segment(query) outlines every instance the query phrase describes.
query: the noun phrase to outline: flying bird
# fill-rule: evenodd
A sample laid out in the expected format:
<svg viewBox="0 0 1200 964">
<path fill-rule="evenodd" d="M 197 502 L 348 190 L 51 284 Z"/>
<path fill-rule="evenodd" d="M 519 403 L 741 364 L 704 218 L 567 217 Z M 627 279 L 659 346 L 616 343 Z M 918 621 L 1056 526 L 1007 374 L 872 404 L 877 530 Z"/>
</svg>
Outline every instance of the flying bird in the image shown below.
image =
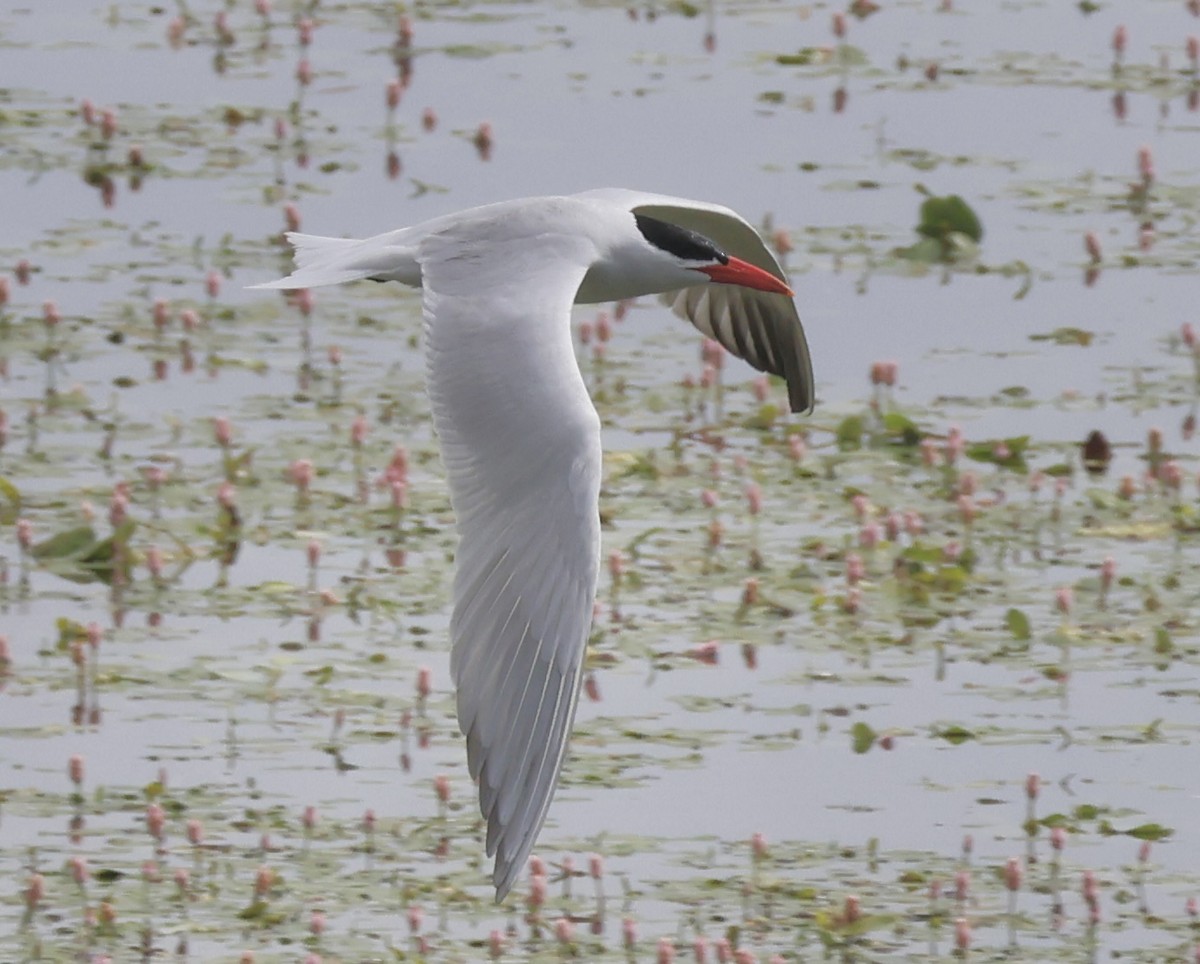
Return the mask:
<svg viewBox="0 0 1200 964">
<path fill-rule="evenodd" d="M 815 399 L 808 344 L 784 272 L 751 225 L 727 207 L 616 188 L 564 195 L 492 203 L 361 240 L 288 233 L 297 265 L 291 276 L 254 287 L 298 289 L 362 280 L 395 281 L 422 289 L 428 391 L 460 538 L 453 594 L 451 666 L 471 777 L 477 781 L 497 902 L 506 896 L 536 841 L 558 781 L 577 704 L 592 616 L 600 554 L 599 491 L 601 479 L 601 426 L 577 364 L 570 326 L 571 306 L 660 294 L 676 313 L 757 369 L 784 377 L 792 411 L 810 411 Z"/>
</svg>

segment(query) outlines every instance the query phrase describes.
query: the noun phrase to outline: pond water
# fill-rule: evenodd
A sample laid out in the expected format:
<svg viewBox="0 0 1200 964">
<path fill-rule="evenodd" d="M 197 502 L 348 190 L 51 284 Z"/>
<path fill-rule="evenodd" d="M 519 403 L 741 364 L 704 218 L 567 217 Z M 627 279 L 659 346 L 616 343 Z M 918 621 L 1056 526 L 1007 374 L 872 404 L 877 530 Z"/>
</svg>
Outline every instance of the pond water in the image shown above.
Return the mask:
<svg viewBox="0 0 1200 964">
<path fill-rule="evenodd" d="M 0 261 L 8 297 L 0 307 L 0 631 L 9 646 L 0 706 L 0 958 L 70 960 L 174 954 L 199 960 L 484 960 L 496 931 L 504 960 L 647 960 L 725 937 L 748 960 L 927 960 L 956 955 L 1013 960 L 1189 960 L 1197 943 L 1200 662 L 1195 415 L 1200 357 L 1183 337 L 1196 318 L 1200 169 L 1197 5 L 1174 0 L 1100 4 L 908 2 L 858 16 L 824 4 L 283 3 L 182 4 L 33 4 L 0 9 Z M 619 587 L 605 574 L 571 759 L 537 850 L 552 870 L 548 902 L 531 909 L 528 878 L 497 908 L 455 717 L 446 650 L 453 521 L 424 396 L 418 295 L 386 285 L 320 289 L 307 316 L 294 301 L 243 288 L 286 272 L 287 204 L 310 233 L 365 235 L 494 199 L 616 185 L 720 201 L 783 238 L 816 369 L 819 405 L 810 418 L 780 416 L 781 386 L 756 399 L 752 371 L 729 359 L 719 395 L 698 388 L 700 338 L 647 298 L 617 323 L 602 359 L 581 342 L 579 358 L 605 426 L 604 548 L 625 559 Z M 962 196 L 983 223 L 983 239 L 954 263 L 911 258 L 923 193 Z M 408 452 L 408 504 L 397 510 L 379 482 L 398 444 Z M 1078 446 L 1094 430 L 1113 445 L 1106 472 L 1085 473 Z M 870 385 L 872 362 L 898 361 L 895 388 Z M 291 483 L 297 459 L 313 463 L 307 494 Z M 493 131 L 486 159 L 472 140 L 484 121 Z M 394 111 L 384 100 L 391 79 L 405 82 Z M 599 885 L 587 877 L 591 853 L 605 860 Z M 1010 893 L 1004 870 L 1013 857 L 1023 879 Z M 414 35 L 397 45 L 401 13 Z"/>
</svg>

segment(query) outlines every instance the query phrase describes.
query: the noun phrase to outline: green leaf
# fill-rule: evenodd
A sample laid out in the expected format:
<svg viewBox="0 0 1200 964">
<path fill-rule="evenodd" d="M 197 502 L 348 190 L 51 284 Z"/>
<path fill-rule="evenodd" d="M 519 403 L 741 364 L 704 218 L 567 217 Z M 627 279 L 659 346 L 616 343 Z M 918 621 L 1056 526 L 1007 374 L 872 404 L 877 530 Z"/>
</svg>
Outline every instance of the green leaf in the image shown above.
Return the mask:
<svg viewBox="0 0 1200 964">
<path fill-rule="evenodd" d="M 39 543 L 34 544 L 30 550 L 32 557 L 41 560 L 49 560 L 75 557 L 81 555 L 96 543 L 95 531 L 89 526 L 81 526 L 58 533 Z"/>
<path fill-rule="evenodd" d="M 91 546 L 80 556 L 79 561 L 83 565 L 98 569 L 111 569 L 118 547 L 126 546 L 136 526 L 136 522 L 131 519 L 126 519 L 113 531 L 112 535 L 96 542 Z"/>
<path fill-rule="evenodd" d="M 1028 641 L 1031 637 L 1031 629 L 1028 617 L 1021 611 L 1015 608 L 1009 608 L 1006 613 L 1005 622 L 1013 638 L 1019 641 Z"/>
<path fill-rule="evenodd" d="M 954 745 L 959 745 L 967 741 L 975 738 L 975 734 L 960 725 L 954 725 L 935 731 L 934 735 L 945 740 Z"/>
<path fill-rule="evenodd" d="M 877 738 L 876 732 L 868 725 L 862 722 L 856 722 L 851 729 L 853 751 L 857 754 L 862 754 L 869 751 Z"/>
<path fill-rule="evenodd" d="M 920 235 L 945 243 L 949 241 L 952 234 L 960 234 L 977 243 L 981 241 L 983 234 L 983 229 L 979 218 L 967 203 L 957 194 L 943 197 L 928 197 L 922 204 L 920 210 L 920 219 L 916 229 Z"/>
<path fill-rule="evenodd" d="M 19 509 L 22 500 L 18 488 L 7 478 L 0 475 L 0 495 L 11 504 L 11 507 L 15 510 Z"/>
<path fill-rule="evenodd" d="M 858 416 L 847 416 L 838 426 L 836 433 L 837 445 L 843 450 L 860 448 L 864 431 L 863 419 Z"/>
<path fill-rule="evenodd" d="M 1053 330 L 1048 333 L 1030 335 L 1029 339 L 1033 341 L 1050 341 L 1060 345 L 1075 345 L 1085 347 L 1089 346 L 1094 339 L 1095 333 L 1071 326 L 1064 326 Z"/>
<path fill-rule="evenodd" d="M 785 66 L 807 66 L 826 62 L 830 56 L 828 50 L 817 47 L 806 47 L 793 54 L 781 54 L 776 57 L 776 63 Z"/>
<path fill-rule="evenodd" d="M 910 447 L 919 445 L 921 438 L 921 433 L 916 423 L 907 417 L 897 412 L 889 412 L 884 415 L 883 424 L 890 438 L 894 443 Z"/>
<path fill-rule="evenodd" d="M 1174 645 L 1170 634 L 1165 627 L 1160 626 L 1155 628 L 1155 642 L 1154 649 L 1155 653 L 1161 655 L 1170 653 L 1174 650 Z"/>
<path fill-rule="evenodd" d="M 1157 841 L 1163 840 L 1173 835 L 1174 830 L 1156 823 L 1146 823 L 1124 831 L 1125 834 L 1140 840 Z"/>
</svg>

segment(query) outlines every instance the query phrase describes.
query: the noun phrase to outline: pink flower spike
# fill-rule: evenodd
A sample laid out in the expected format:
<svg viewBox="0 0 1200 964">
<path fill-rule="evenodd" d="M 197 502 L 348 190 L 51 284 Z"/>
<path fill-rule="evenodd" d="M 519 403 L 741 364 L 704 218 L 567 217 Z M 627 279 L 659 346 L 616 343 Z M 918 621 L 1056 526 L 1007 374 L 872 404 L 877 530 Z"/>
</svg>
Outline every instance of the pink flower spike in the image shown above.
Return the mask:
<svg viewBox="0 0 1200 964">
<path fill-rule="evenodd" d="M 43 304 L 43 322 L 47 327 L 52 328 L 58 325 L 61 320 L 61 314 L 55 301 L 51 300 L 46 300 Z"/>
<path fill-rule="evenodd" d="M 1099 264 L 1103 258 L 1101 244 L 1098 237 L 1095 232 L 1090 231 L 1085 234 L 1085 249 L 1090 259 L 1093 264 Z"/>
<path fill-rule="evenodd" d="M 1142 146 L 1138 152 L 1138 170 L 1144 185 L 1148 187 L 1155 180 L 1155 169 L 1152 151 L 1149 146 Z"/>
<path fill-rule="evenodd" d="M 165 813 L 162 807 L 156 803 L 151 803 L 146 810 L 146 819 L 147 829 L 151 836 L 156 840 L 161 840 L 165 824 Z"/>
<path fill-rule="evenodd" d="M 956 949 L 964 954 L 969 950 L 971 941 L 971 930 L 970 925 L 966 918 L 958 918 L 955 922 L 955 941 Z"/>
<path fill-rule="evenodd" d="M 1101 589 L 1103 593 L 1107 593 L 1110 589 L 1115 579 L 1117 568 L 1116 560 L 1111 556 L 1106 556 L 1102 562 L 1100 568 L 1100 575 Z"/>
<path fill-rule="evenodd" d="M 1056 607 L 1059 613 L 1065 616 L 1069 616 L 1073 605 L 1073 591 L 1071 587 L 1067 586 L 1063 586 L 1056 589 L 1055 594 L 1055 601 Z"/>
<path fill-rule="evenodd" d="M 656 960 L 658 964 L 673 964 L 676 954 L 674 945 L 670 938 L 666 937 L 661 937 L 658 942 Z"/>
<path fill-rule="evenodd" d="M 745 492 L 749 514 L 755 516 L 760 513 L 762 505 L 762 491 L 758 483 L 752 482 L 747 485 Z"/>
<path fill-rule="evenodd" d="M 154 301 L 152 312 L 153 325 L 160 330 L 164 329 L 170 321 L 170 311 L 168 302 L 161 298 Z"/>
<path fill-rule="evenodd" d="M 68 774 L 71 782 L 78 787 L 83 783 L 84 777 L 84 756 L 77 754 L 70 756 L 68 763 Z"/>
<path fill-rule="evenodd" d="M 1126 50 L 1128 37 L 1127 29 L 1124 24 L 1120 24 L 1115 28 L 1112 41 L 1112 48 L 1118 60 L 1121 58 Z"/>
<path fill-rule="evenodd" d="M 1005 888 L 1011 892 L 1019 891 L 1022 880 L 1023 873 L 1019 857 L 1009 857 L 1006 862 L 1004 872 Z"/>
<path fill-rule="evenodd" d="M 34 873 L 28 878 L 25 893 L 25 901 L 27 909 L 31 912 L 35 911 L 45 896 L 45 884 L 44 877 L 40 874 Z"/>
<path fill-rule="evenodd" d="M 759 580 L 754 577 L 748 577 L 744 583 L 741 604 L 744 606 L 751 606 L 756 605 L 759 601 Z"/>
<path fill-rule="evenodd" d="M 222 283 L 222 279 L 220 274 L 217 270 L 213 269 L 207 272 L 205 280 L 205 289 L 207 294 L 210 299 L 214 299 L 218 297 L 220 293 Z"/>
<path fill-rule="evenodd" d="M 300 493 L 308 493 L 314 475 L 314 469 L 312 461 L 308 459 L 296 459 L 290 466 L 289 473 L 294 484 Z"/>
<path fill-rule="evenodd" d="M 481 159 L 489 160 L 494 141 L 492 125 L 487 121 L 483 121 L 479 125 L 473 138 L 473 143 L 477 150 Z"/>
</svg>

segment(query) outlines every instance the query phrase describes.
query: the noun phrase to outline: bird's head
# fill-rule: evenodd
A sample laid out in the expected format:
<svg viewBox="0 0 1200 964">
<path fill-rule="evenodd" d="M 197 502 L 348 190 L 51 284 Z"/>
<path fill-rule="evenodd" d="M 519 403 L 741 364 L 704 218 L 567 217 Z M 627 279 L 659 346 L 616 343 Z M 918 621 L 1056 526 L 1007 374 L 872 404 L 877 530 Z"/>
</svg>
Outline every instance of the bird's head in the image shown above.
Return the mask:
<svg viewBox="0 0 1200 964">
<path fill-rule="evenodd" d="M 688 288 L 707 282 L 736 285 L 790 296 L 794 294 L 786 282 L 768 271 L 728 254 L 715 242 L 699 233 L 664 220 L 636 212 L 622 212 L 604 248 L 605 256 L 592 265 L 576 299 L 577 303 L 595 303 Z"/>
<path fill-rule="evenodd" d="M 653 217 L 635 212 L 633 216 L 638 233 L 655 258 L 668 263 L 683 272 L 680 277 L 685 280 L 680 287 L 699 282 L 697 274 L 705 276 L 710 281 L 741 286 L 790 296 L 794 294 L 785 282 L 768 271 L 729 255 L 714 242 L 699 233 Z"/>
</svg>

